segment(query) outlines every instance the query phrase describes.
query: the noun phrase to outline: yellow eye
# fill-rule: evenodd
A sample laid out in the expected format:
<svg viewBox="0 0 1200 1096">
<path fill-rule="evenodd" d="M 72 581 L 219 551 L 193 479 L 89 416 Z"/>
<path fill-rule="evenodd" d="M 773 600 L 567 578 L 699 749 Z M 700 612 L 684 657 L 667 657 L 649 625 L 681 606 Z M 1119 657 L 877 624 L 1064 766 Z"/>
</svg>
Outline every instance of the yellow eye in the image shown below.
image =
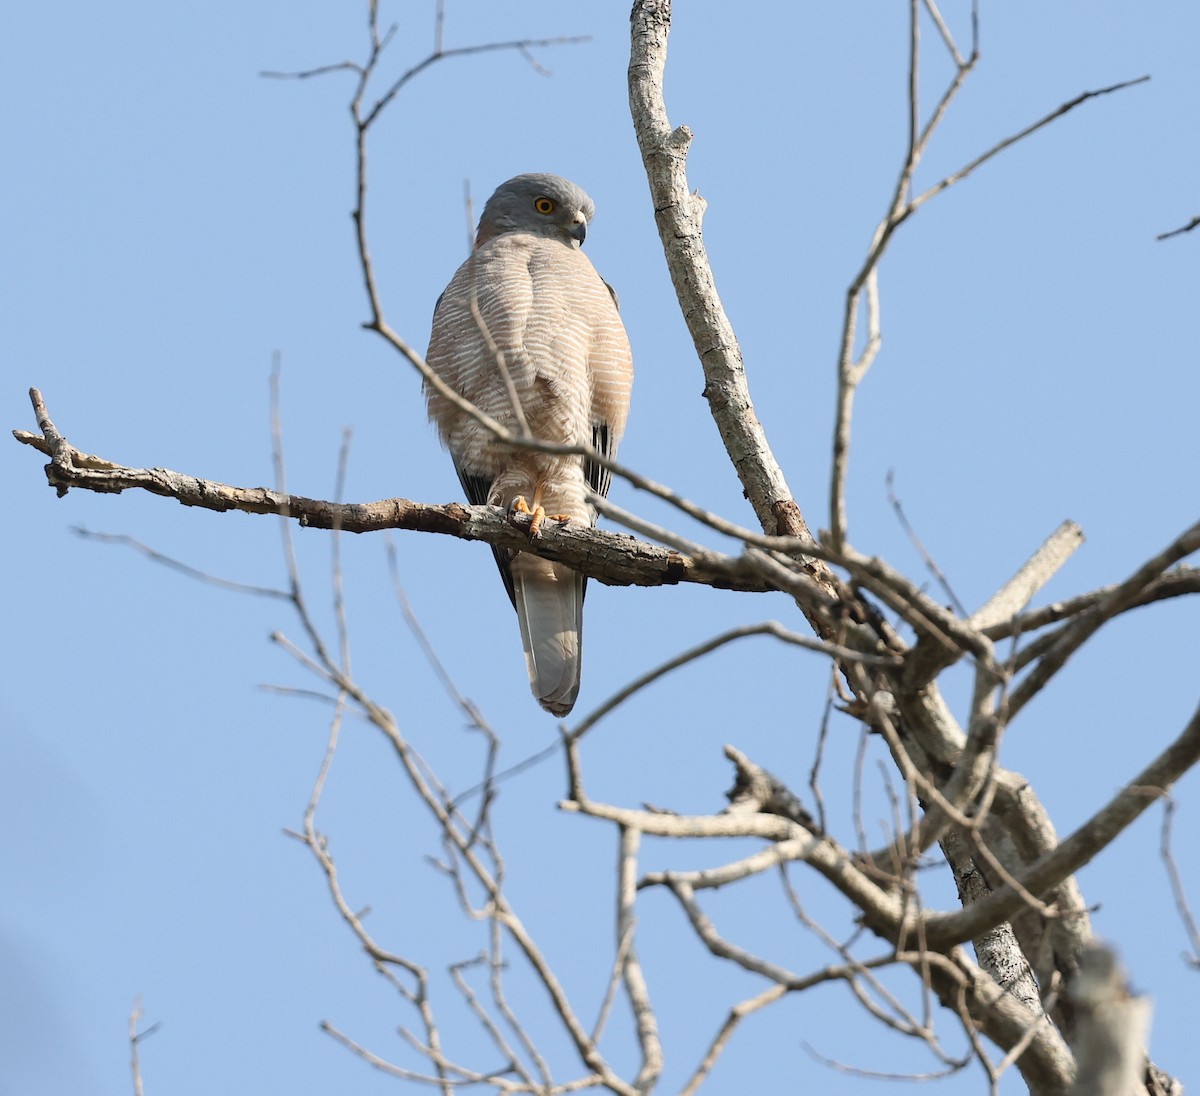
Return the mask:
<svg viewBox="0 0 1200 1096">
<path fill-rule="evenodd" d="M 539 214 L 546 215 L 552 214 L 556 208 L 556 204 L 552 199 L 543 196 L 535 199 L 533 203 L 534 208 Z"/>
</svg>

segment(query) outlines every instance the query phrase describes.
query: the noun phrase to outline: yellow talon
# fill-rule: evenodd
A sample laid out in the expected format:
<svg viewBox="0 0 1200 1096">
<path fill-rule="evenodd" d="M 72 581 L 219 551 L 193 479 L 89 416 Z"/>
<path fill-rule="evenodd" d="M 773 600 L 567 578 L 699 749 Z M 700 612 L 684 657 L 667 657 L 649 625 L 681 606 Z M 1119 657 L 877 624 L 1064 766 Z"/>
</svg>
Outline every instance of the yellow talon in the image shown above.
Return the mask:
<svg viewBox="0 0 1200 1096">
<path fill-rule="evenodd" d="M 543 525 L 547 520 L 560 524 L 566 524 L 573 520 L 572 516 L 568 514 L 547 514 L 542 506 L 535 504 L 532 508 L 525 497 L 518 495 L 513 498 L 508 508 L 508 513 L 511 523 L 519 528 L 524 528 L 524 522 L 514 519 L 515 515 L 528 515 L 530 519 L 528 526 L 528 533 L 531 539 L 540 537 Z"/>
<path fill-rule="evenodd" d="M 531 509 L 524 496 L 516 496 L 510 504 L 509 509 L 510 518 L 513 514 L 530 515 L 530 520 L 528 528 L 528 534 L 531 539 L 539 538 L 541 532 L 541 528 L 547 516 L 543 508 L 539 504 Z M 517 521 L 512 524 L 521 525 Z"/>
</svg>

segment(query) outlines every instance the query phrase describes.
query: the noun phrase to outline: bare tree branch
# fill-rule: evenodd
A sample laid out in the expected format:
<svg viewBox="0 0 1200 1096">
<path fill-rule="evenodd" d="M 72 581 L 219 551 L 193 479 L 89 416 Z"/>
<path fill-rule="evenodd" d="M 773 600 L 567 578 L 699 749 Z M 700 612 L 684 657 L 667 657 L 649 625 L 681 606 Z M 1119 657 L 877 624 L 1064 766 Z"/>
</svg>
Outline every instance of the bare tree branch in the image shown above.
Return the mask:
<svg viewBox="0 0 1200 1096">
<path fill-rule="evenodd" d="M 161 1025 L 157 1022 L 143 1031 L 138 1030 L 143 1014 L 141 1000 L 138 996 L 131 1009 L 128 1025 L 128 1039 L 130 1050 L 130 1070 L 134 1096 L 144 1096 L 144 1090 L 140 1059 L 140 1043 L 155 1032 Z"/>
<path fill-rule="evenodd" d="M 1200 759 L 1200 711 L 1199 707 L 1178 738 L 1090 819 L 1022 874 L 1019 879 L 1020 885 L 1034 895 L 1042 895 L 1082 867 L 1107 846 Z M 964 941 L 1009 918 L 1023 906 L 1024 900 L 1011 888 L 1001 888 L 984 900 L 955 914 L 936 914 L 927 919 L 927 930 L 931 948 L 942 949 Z"/>
<path fill-rule="evenodd" d="M 1078 615 L 1106 600 L 1117 590 L 1119 584 L 1114 584 L 1078 596 L 1024 613 L 1014 618 L 984 628 L 984 634 L 994 640 L 1020 634 L 1025 634 Z M 1200 593 L 1200 568 L 1179 566 L 1164 573 L 1145 585 L 1140 594 L 1128 601 L 1121 612 L 1151 604 L 1160 600 L 1192 594 Z"/>
<path fill-rule="evenodd" d="M 687 650 L 635 678 L 578 723 L 570 733 L 570 740 L 576 741 L 626 700 L 668 674 L 736 640 L 758 635 L 770 635 L 786 643 L 842 660 L 857 661 L 876 666 L 897 666 L 899 661 L 891 655 L 861 653 L 849 648 L 820 642 L 794 632 L 772 620 L 757 624 L 735 627 Z"/>
<path fill-rule="evenodd" d="M 538 539 L 531 541 L 526 528 L 499 508 L 454 503 L 437 505 L 392 498 L 371 503 L 335 503 L 258 487 L 236 487 L 161 468 L 132 468 L 80 454 L 56 429 L 36 388 L 31 391 L 42 435 L 14 430 L 15 439 L 54 458 L 46 468 L 47 479 L 62 494 L 72 487 L 109 494 L 137 488 L 191 506 L 222 512 L 236 510 L 246 513 L 284 515 L 306 527 L 360 533 L 392 528 L 433 533 L 528 551 L 568 564 L 588 576 L 613 585 L 673 585 L 683 581 L 749 591 L 763 591 L 773 587 L 763 582 L 756 568 L 743 559 L 707 552 L 703 562 L 625 535 L 568 523 L 554 528 L 547 523 Z"/>
<path fill-rule="evenodd" d="M 1196 216 L 1184 225 L 1176 229 L 1165 232 L 1156 236 L 1156 240 L 1164 240 L 1172 237 L 1190 232 L 1200 226 L 1200 216 Z"/>
<path fill-rule="evenodd" d="M 1076 550 L 1082 545 L 1084 538 L 1082 529 L 1074 522 L 1064 521 L 1047 539 L 1011 579 L 978 610 L 970 618 L 973 626 L 986 633 L 989 625 L 1014 617 L 1059 570 Z"/>
<path fill-rule="evenodd" d="M 647 175 L 660 236 L 679 302 L 705 373 L 705 393 L 727 451 L 763 529 L 768 533 L 809 537 L 809 532 L 753 409 L 740 348 L 719 297 L 704 243 L 701 224 L 706 202 L 689 190 L 685 158 L 693 135 L 685 125 L 672 129 L 667 115 L 663 87 L 671 13 L 671 0 L 635 0 L 631 18 L 631 54 L 628 73 L 631 112 Z"/>
<path fill-rule="evenodd" d="M 754 997 L 741 1002 L 733 1006 L 721 1027 L 714 1037 L 704 1058 L 688 1081 L 680 1091 L 680 1096 L 694 1096 L 706 1079 L 741 1021 L 753 1013 L 777 1001 L 788 992 L 787 987 L 776 983 Z"/>
<path fill-rule="evenodd" d="M 1167 872 L 1175 905 L 1187 935 L 1192 953 L 1184 955 L 1187 961 L 1193 968 L 1200 969 L 1200 929 L 1189 904 L 1183 882 L 1173 853 L 1172 836 L 1173 819 L 1176 806 L 1175 800 L 1169 795 L 1164 797 L 1164 813 L 1160 841 L 1160 854 Z"/>
<path fill-rule="evenodd" d="M 84 539 L 100 543 L 119 545 L 134 550 L 152 562 L 162 565 L 203 583 L 233 592 L 286 600 L 290 600 L 291 594 L 285 590 L 234 581 L 210 574 L 179 560 L 162 553 L 131 536 L 90 530 L 83 526 L 73 526 L 71 530 Z"/>
<path fill-rule="evenodd" d="M 948 578 L 919 537 L 909 521 L 899 498 L 895 493 L 893 471 L 889 469 L 886 478 L 888 500 L 903 530 L 911 543 L 921 557 L 927 569 L 941 588 L 956 611 L 963 616 L 967 615 Z"/>
<path fill-rule="evenodd" d="M 651 1002 L 643 968 L 638 958 L 634 937 L 636 929 L 637 858 L 641 834 L 635 829 L 621 827 L 618 868 L 617 933 L 618 946 L 624 953 L 621 969 L 625 988 L 634 1017 L 643 1062 L 633 1085 L 639 1092 L 650 1092 L 663 1071 L 663 1052 L 656 1015 Z"/>
<path fill-rule="evenodd" d="M 1088 101 L 1148 82 L 1151 76 L 1146 75 L 1123 81 L 1095 90 L 1083 92 L 1023 129 L 1000 141 L 961 168 L 945 177 L 912 200 L 906 213 L 911 213 L 942 191 L 965 178 L 979 167 L 1000 153 Z"/>
<path fill-rule="evenodd" d="M 1171 566 L 1187 556 L 1200 550 L 1200 522 L 1196 522 L 1140 567 L 1127 579 L 1118 585 L 1097 605 L 1065 628 L 1035 666 L 1013 691 L 1009 703 L 1010 718 L 1015 716 L 1046 684 L 1080 646 L 1103 625 L 1129 607 L 1156 580 Z"/>
</svg>

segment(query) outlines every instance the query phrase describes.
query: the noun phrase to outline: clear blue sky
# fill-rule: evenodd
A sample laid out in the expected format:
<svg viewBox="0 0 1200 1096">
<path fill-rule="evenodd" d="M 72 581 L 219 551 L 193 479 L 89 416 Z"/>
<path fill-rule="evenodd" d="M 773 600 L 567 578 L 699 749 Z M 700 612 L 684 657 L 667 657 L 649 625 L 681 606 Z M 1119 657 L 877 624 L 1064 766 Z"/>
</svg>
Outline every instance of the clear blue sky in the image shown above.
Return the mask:
<svg viewBox="0 0 1200 1096">
<path fill-rule="evenodd" d="M 316 1029 L 325 1018 L 384 1055 L 413 1064 L 394 1028 L 414 1022 L 337 921 L 314 863 L 282 830 L 297 827 L 324 746 L 326 710 L 258 687 L 313 684 L 267 637 L 299 633 L 285 606 L 203 587 L 121 549 L 79 540 L 71 526 L 129 534 L 210 573 L 269 586 L 284 581 L 274 520 L 194 511 L 146 495 L 53 497 L 36 453 L 9 442 L 1 466 L 10 525 L 3 542 L 5 657 L 0 930 L 0 1096 L 129 1092 L 125 1022 L 136 994 L 160 1029 L 142 1048 L 147 1094 L 397 1092 Z M 328 498 L 343 428 L 355 430 L 347 497 L 451 501 L 460 489 L 425 419 L 416 374 L 359 325 L 368 317 L 353 248 L 349 76 L 285 83 L 258 76 L 365 56 L 365 4 L 220 0 L 181 6 L 119 1 L 13 6 L 0 45 L 0 113 L 3 129 L 4 423 L 32 428 L 25 389 L 40 386 L 59 426 L 83 451 L 249 486 L 271 482 L 266 377 L 281 355 L 289 487 Z M 912 521 L 969 608 L 978 607 L 1064 517 L 1080 522 L 1089 540 L 1044 596 L 1059 598 L 1122 578 L 1197 517 L 1196 308 L 1200 235 L 1154 242 L 1199 211 L 1200 13 L 1190 4 L 983 4 L 983 57 L 919 176 L 927 183 L 1080 92 L 1149 73 L 1151 83 L 1087 104 L 938 199 L 905 227 L 882 269 L 884 349 L 859 398 L 849 494 L 851 541 L 921 578 L 920 563 L 886 503 L 889 468 Z M 689 176 L 710 203 L 705 229 L 719 285 L 744 349 L 757 408 L 811 525 L 825 526 L 835 358 L 843 295 L 898 172 L 904 139 L 906 5 L 759 5 L 679 3 L 666 88 L 672 120 L 696 131 Z M 586 250 L 620 295 L 639 371 L 624 460 L 735 521 L 752 520 L 700 395 L 702 380 L 663 265 L 626 104 L 627 4 L 555 5 L 449 0 L 447 45 L 582 33 L 592 42 L 536 53 L 549 78 L 509 52 L 435 65 L 397 99 L 372 143 L 371 238 L 391 325 L 423 349 L 434 300 L 465 253 L 464 179 L 478 202 L 513 173 L 554 170 L 584 185 L 599 207 Z M 817 658 L 756 638 L 685 670 L 598 729 L 584 754 L 594 798 L 699 813 L 719 810 L 730 775 L 720 747 L 730 740 L 803 790 L 823 705 L 825 675 Z M 1196 705 L 1196 607 L 1173 603 L 1115 623 L 1009 731 L 1001 761 L 1027 775 L 1066 834 L 1176 735 Z M 460 1056 L 490 1067 L 442 972 L 483 945 L 424 856 L 436 845 L 377 734 L 349 725 L 321 817 L 352 901 L 386 945 L 428 964 Z M 585 1017 L 595 1015 L 608 968 L 615 836 L 606 826 L 556 811 L 564 779 L 555 759 L 505 785 L 495 812 L 514 895 Z M 401 534 L 394 538 L 407 595 L 457 683 L 502 734 L 507 763 L 554 741 L 554 724 L 528 697 L 516 626 L 485 547 Z M 1157 853 L 1159 813 L 1153 809 L 1080 879 L 1099 932 L 1119 945 L 1138 986 L 1156 998 L 1153 1057 L 1196 1084 L 1196 981 Z M 382 536 L 343 543 L 356 675 L 452 788 L 475 783 L 480 746 L 432 679 L 391 597 Z M 815 1063 L 801 1045 L 867 1069 L 931 1069 L 930 1062 L 862 1018 L 842 988 L 829 986 L 746 1021 L 708 1091 L 882 1091 Z M 581 714 L 637 673 L 730 624 L 798 617 L 784 597 L 592 587 Z M 640 947 L 669 1048 L 667 1091 L 674 1091 L 731 1005 L 763 985 L 702 955 L 666 894 L 642 895 Z M 803 972 L 829 961 L 766 885 L 714 896 L 709 907 L 722 932 Z M 430 49 L 433 4 L 383 4 L 400 28 L 385 71 L 396 74 Z M 1200 904 L 1197 780 L 1180 783 L 1179 865 Z M 846 824 L 855 726 L 835 723 L 824 791 Z M 298 535 L 310 600 L 328 623 L 328 535 Z M 647 843 L 644 867 L 719 863 L 738 849 Z M 847 911 L 812 874 L 796 873 L 805 901 L 837 932 Z M 948 76 L 928 25 L 927 103 Z M 675 518 L 618 483 L 613 499 L 658 521 Z M 517 971 L 513 991 L 541 1029 L 545 1002 Z M 946 1093 L 984 1090 L 975 1068 L 944 1084 Z M 868 822 L 889 814 L 873 769 Z M 930 902 L 953 905 L 947 882 L 927 874 Z M 945 13 L 965 37 L 965 4 Z"/>
</svg>

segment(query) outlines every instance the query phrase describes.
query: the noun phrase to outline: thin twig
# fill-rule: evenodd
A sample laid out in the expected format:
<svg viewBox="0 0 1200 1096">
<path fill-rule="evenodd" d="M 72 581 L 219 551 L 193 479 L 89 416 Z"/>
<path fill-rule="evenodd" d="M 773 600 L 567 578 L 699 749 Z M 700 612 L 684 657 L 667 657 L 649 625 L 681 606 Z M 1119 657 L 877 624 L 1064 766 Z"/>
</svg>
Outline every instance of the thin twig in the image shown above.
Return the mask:
<svg viewBox="0 0 1200 1096">
<path fill-rule="evenodd" d="M 1180 872 L 1173 853 L 1172 836 L 1173 821 L 1176 804 L 1173 798 L 1168 795 L 1164 797 L 1164 808 L 1160 844 L 1160 852 L 1168 877 L 1175 905 L 1190 943 L 1191 953 L 1184 956 L 1187 962 L 1195 968 L 1200 968 L 1200 931 L 1190 906 Z"/>
<path fill-rule="evenodd" d="M 94 531 L 82 526 L 72 526 L 71 530 L 83 539 L 102 543 L 115 544 L 132 549 L 153 562 L 160 564 L 203 583 L 238 593 L 288 600 L 292 597 L 288 591 L 239 582 L 208 573 L 158 551 L 132 536 Z"/>
<path fill-rule="evenodd" d="M 804 1040 L 801 1044 L 814 1059 L 838 1072 L 853 1076 L 878 1080 L 913 1082 L 925 1082 L 939 1080 L 961 1071 L 965 1066 L 956 1060 L 943 1069 L 920 1073 L 916 1072 L 905 1073 L 892 1071 L 874 1070 L 849 1064 L 822 1054 L 808 1041 Z"/>
<path fill-rule="evenodd" d="M 906 211 L 906 216 L 944 190 L 965 178 L 978 168 L 1006 149 L 1036 132 L 1089 100 L 1117 92 L 1150 81 L 1149 74 L 1140 77 L 1116 83 L 1096 90 L 1084 92 L 1060 106 L 1032 124 L 1002 140 L 956 171 L 951 173 L 912 200 Z"/>
<path fill-rule="evenodd" d="M 141 1070 L 139 1048 L 140 1043 L 159 1029 L 162 1024 L 158 1021 L 143 1031 L 137 1031 L 143 1014 L 140 995 L 135 1000 L 130 1013 L 128 1027 L 128 1038 L 130 1049 L 130 1067 L 134 1096 L 144 1096 L 143 1080 Z"/>
<path fill-rule="evenodd" d="M 886 476 L 886 481 L 888 500 L 901 526 L 922 559 L 925 565 L 941 587 L 960 616 L 967 616 L 966 611 L 953 589 L 946 575 L 919 537 L 906 516 L 903 506 L 894 489 L 894 471 L 889 469 Z"/>
<path fill-rule="evenodd" d="M 1195 216 L 1188 223 L 1176 229 L 1160 234 L 1155 237 L 1158 241 L 1164 240 L 1179 235 L 1187 233 L 1200 226 L 1200 216 Z"/>
<path fill-rule="evenodd" d="M 711 1072 L 717 1060 L 728 1044 L 735 1030 L 746 1017 L 780 999 L 788 992 L 786 986 L 775 984 L 757 995 L 733 1006 L 712 1040 L 704 1057 L 680 1092 L 680 1096 L 694 1096 Z"/>
<path fill-rule="evenodd" d="M 571 740 L 576 741 L 627 699 L 667 674 L 736 640 L 757 635 L 770 635 L 786 643 L 829 656 L 840 661 L 856 661 L 875 666 L 898 666 L 899 662 L 896 656 L 864 653 L 834 644 L 824 643 L 792 631 L 772 620 L 758 624 L 735 627 L 685 651 L 641 675 L 619 690 L 590 713 L 569 732 Z"/>
<path fill-rule="evenodd" d="M 534 1085 L 533 1078 L 506 1039 L 503 1033 L 482 1004 L 462 972 L 469 966 L 487 965 L 488 960 L 486 954 L 450 966 L 449 971 L 453 980 L 473 1014 L 495 1044 L 497 1048 L 509 1061 L 511 1070 L 519 1075 L 530 1087 Z"/>
<path fill-rule="evenodd" d="M 633 940 L 634 921 L 631 918 L 621 931 L 611 971 L 591 1035 L 593 1041 L 598 1043 L 602 1037 L 622 980 L 626 954 Z"/>
<path fill-rule="evenodd" d="M 820 784 L 820 772 L 832 714 L 837 685 L 838 671 L 836 667 L 831 667 L 825 703 L 820 720 L 812 765 L 810 769 L 808 782 L 816 808 L 816 821 L 821 833 L 826 832 L 828 823 L 824 797 Z"/>
</svg>

